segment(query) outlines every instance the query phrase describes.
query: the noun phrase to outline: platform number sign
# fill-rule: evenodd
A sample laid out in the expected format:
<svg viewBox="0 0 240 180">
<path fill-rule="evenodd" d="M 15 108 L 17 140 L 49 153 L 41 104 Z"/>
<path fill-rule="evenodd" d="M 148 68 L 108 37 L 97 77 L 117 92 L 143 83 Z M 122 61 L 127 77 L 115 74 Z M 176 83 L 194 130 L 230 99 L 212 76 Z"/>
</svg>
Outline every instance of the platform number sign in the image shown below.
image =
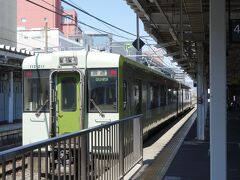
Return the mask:
<svg viewBox="0 0 240 180">
<path fill-rule="evenodd" d="M 234 31 L 233 29 L 234 33 L 235 33 L 239 34 L 240 32 L 239 28 L 239 24 L 238 24 L 234 27 Z"/>
<path fill-rule="evenodd" d="M 240 43 L 240 18 L 239 20 L 237 19 L 233 19 L 235 20 L 231 20 L 230 23 L 230 38 L 231 42 L 238 43 Z"/>
</svg>

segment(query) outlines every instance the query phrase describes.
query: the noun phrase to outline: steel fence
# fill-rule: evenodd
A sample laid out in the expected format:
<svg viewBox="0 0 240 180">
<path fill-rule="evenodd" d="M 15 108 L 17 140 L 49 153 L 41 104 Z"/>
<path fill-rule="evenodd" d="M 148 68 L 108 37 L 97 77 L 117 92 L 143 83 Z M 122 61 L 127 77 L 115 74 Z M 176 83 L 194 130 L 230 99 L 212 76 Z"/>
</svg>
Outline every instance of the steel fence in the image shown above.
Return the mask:
<svg viewBox="0 0 240 180">
<path fill-rule="evenodd" d="M 142 163 L 142 114 L 124 119 L 108 123 L 98 126 L 83 130 L 79 132 L 69 134 L 16 148 L 1 152 L 0 153 L 0 178 L 4 180 L 7 179 L 35 179 L 84 179 L 110 179 L 122 179 L 133 167 L 139 163 Z"/>
</svg>

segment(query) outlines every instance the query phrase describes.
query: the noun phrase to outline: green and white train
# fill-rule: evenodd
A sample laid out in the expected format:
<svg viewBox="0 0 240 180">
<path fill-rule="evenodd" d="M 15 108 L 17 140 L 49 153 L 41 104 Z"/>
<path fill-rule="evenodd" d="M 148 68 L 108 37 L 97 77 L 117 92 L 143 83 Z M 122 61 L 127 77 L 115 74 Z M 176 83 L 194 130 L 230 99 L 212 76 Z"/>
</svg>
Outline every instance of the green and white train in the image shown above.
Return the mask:
<svg viewBox="0 0 240 180">
<path fill-rule="evenodd" d="M 191 107 L 191 93 L 189 87 L 139 63 L 117 54 L 102 52 L 82 51 L 69 51 L 55 52 L 48 54 L 40 54 L 30 57 L 25 58 L 22 65 L 23 71 L 23 80 L 24 84 L 23 89 L 23 144 L 28 144 L 51 137 L 73 132 L 86 128 L 138 114 L 143 114 L 143 132 L 146 136 L 152 129 L 165 122 L 170 118 L 178 115 L 178 114 Z"/>
</svg>

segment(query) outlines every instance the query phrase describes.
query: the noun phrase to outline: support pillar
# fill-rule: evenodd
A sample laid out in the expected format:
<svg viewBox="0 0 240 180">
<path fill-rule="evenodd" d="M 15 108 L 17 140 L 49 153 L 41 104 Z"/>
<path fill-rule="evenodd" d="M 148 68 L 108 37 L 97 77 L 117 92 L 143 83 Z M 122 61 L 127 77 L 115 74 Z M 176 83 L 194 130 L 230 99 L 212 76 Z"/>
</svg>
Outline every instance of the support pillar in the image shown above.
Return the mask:
<svg viewBox="0 0 240 180">
<path fill-rule="evenodd" d="M 13 71 L 9 72 L 9 89 L 8 96 L 9 104 L 9 108 L 8 115 L 9 113 L 8 118 L 8 123 L 13 123 L 13 112 L 14 114 L 13 109 L 14 109 L 13 104 L 13 98 L 14 100 L 13 95 Z"/>
<path fill-rule="evenodd" d="M 210 176 L 211 180 L 226 180 L 226 117 L 226 28 L 225 5 L 225 0 L 210 0 L 210 94 L 211 92 L 210 101 Z"/>
<path fill-rule="evenodd" d="M 197 70 L 197 139 L 200 140 L 204 140 L 205 138 L 205 124 L 204 107 L 205 103 L 204 102 L 204 90 L 203 85 L 204 81 L 203 70 L 203 48 L 202 43 L 198 43 L 197 46 L 198 55 Z"/>
</svg>

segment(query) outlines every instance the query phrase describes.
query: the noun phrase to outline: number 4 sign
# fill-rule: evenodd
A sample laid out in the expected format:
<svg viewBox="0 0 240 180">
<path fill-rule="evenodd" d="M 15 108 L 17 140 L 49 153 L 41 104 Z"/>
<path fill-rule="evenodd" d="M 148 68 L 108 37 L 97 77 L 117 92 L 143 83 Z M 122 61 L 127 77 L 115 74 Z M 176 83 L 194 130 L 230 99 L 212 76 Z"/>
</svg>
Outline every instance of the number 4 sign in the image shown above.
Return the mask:
<svg viewBox="0 0 240 180">
<path fill-rule="evenodd" d="M 234 32 L 238 34 L 240 33 L 240 31 L 239 24 L 237 24 L 234 29 Z"/>
<path fill-rule="evenodd" d="M 230 26 L 229 30 L 230 29 L 229 33 L 230 41 L 234 43 L 240 43 L 240 20 L 238 19 L 233 19 L 231 20 L 230 21 Z"/>
</svg>

